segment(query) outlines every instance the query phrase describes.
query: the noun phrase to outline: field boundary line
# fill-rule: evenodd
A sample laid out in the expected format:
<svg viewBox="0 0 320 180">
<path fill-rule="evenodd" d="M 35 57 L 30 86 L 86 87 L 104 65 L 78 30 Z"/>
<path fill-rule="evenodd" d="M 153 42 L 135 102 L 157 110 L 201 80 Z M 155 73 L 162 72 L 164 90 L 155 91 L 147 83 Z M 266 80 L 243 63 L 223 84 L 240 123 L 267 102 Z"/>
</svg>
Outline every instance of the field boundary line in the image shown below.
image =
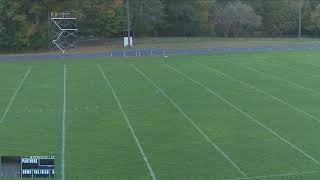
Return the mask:
<svg viewBox="0 0 320 180">
<path fill-rule="evenodd" d="M 51 86 L 45 85 L 39 85 L 37 86 L 24 86 L 25 89 L 48 89 L 53 88 L 53 86 L 49 87 Z M 7 91 L 14 90 L 17 88 L 0 88 L 0 91 Z"/>
<path fill-rule="evenodd" d="M 246 173 L 242 171 L 240 167 L 221 149 L 217 144 L 213 142 L 199 126 L 182 110 L 179 105 L 174 102 L 156 83 L 144 73 L 137 67 L 135 65 L 131 64 L 130 64 L 135 70 L 147 80 L 164 95 L 175 107 L 192 125 L 198 132 L 198 133 L 204 137 L 206 141 L 218 151 L 231 165 L 241 173 L 244 177 L 248 177 Z"/>
<path fill-rule="evenodd" d="M 253 89 L 257 91 L 258 92 L 262 93 L 279 102 L 283 104 L 288 106 L 294 110 L 299 112 L 307 116 L 312 119 L 317 121 L 320 122 L 320 119 L 313 115 L 299 108 L 294 106 L 278 97 L 274 96 L 267 92 L 261 89 L 254 86 L 249 83 L 243 81 L 230 76 L 216 69 L 209 65 L 205 65 L 197 62 L 199 64 L 215 72 L 232 80 L 244 85 Z"/>
<path fill-rule="evenodd" d="M 320 65 L 311 63 L 304 63 L 302 64 L 309 65 L 316 67 L 318 70 L 320 67 Z M 319 78 L 320 76 L 319 74 L 307 73 L 310 74 L 310 78 Z"/>
<path fill-rule="evenodd" d="M 15 90 L 17 88 L 12 88 L 14 87 L 10 88 L 0 88 L 0 90 Z"/>
<path fill-rule="evenodd" d="M 257 69 L 250 66 L 244 65 L 239 65 L 245 68 L 260 74 L 269 77 L 267 76 L 274 78 L 272 79 L 276 79 L 287 83 L 293 85 L 291 86 L 295 86 L 301 89 L 304 89 L 315 94 L 320 94 L 320 92 L 310 88 L 308 88 L 294 82 L 290 81 L 286 79 L 281 78 L 277 76 L 257 70 Z"/>
<path fill-rule="evenodd" d="M 111 90 L 115 99 L 116 99 L 118 106 L 127 124 L 134 139 L 138 147 L 143 159 L 144 160 L 146 165 L 153 180 L 155 180 L 157 179 L 153 170 L 146 155 L 138 138 L 137 137 L 132 125 L 128 118 L 116 93 L 108 78 L 107 77 L 101 67 L 99 63 L 98 65 L 98 68 L 100 71 L 104 79 L 107 84 L 106 84 Z"/>
<path fill-rule="evenodd" d="M 257 59 L 256 61 L 266 65 L 269 66 L 273 67 L 277 67 L 285 69 L 296 73 L 303 73 L 301 72 L 300 72 L 296 69 L 291 67 L 285 66 L 280 65 L 282 64 L 270 62 L 269 60 L 265 59 Z M 302 72 L 307 76 L 311 77 L 315 74 L 309 74 L 311 73 Z"/>
<path fill-rule="evenodd" d="M 61 179 L 64 180 L 65 178 L 65 126 L 66 108 L 66 86 L 67 76 L 66 78 L 67 73 L 67 69 L 66 65 L 64 65 L 63 70 L 63 104 L 62 121 L 62 138 L 61 155 Z"/>
<path fill-rule="evenodd" d="M 12 105 L 15 99 L 23 84 L 26 79 L 30 73 L 32 66 L 29 66 L 28 70 L 27 71 L 24 76 L 20 82 L 13 95 L 8 105 L 7 106 L 5 111 L 2 116 L 0 120 L 0 126 L 4 121 L 4 120 Z"/>
<path fill-rule="evenodd" d="M 308 172 L 300 172 L 292 173 L 278 174 L 266 175 L 258 176 L 254 176 L 245 178 L 241 178 L 240 176 L 240 178 L 224 179 L 225 180 L 243 180 L 256 179 L 267 178 L 278 177 L 282 177 L 295 176 L 299 175 L 314 174 L 320 173 L 320 171 L 310 171 Z"/>
<path fill-rule="evenodd" d="M 200 82 L 193 79 L 184 73 L 180 71 L 172 66 L 164 62 L 161 62 L 169 68 L 188 79 L 199 86 L 205 89 L 212 94 L 220 99 L 225 103 L 239 112 L 248 118 L 252 121 L 259 125 L 270 133 L 272 134 L 279 139 L 290 146 L 294 149 L 302 154 L 306 157 L 311 160 L 315 163 L 319 165 L 320 165 L 320 162 L 310 155 L 305 152 L 301 149 L 284 138 L 282 137 L 274 131 L 252 116 L 245 112 L 235 105 L 211 89 Z"/>
<path fill-rule="evenodd" d="M 292 71 L 298 73 L 302 73 L 306 75 L 307 77 L 312 79 L 315 78 L 319 78 L 320 74 L 316 75 L 312 73 L 306 72 L 298 72 L 300 71 L 292 67 L 284 66 L 278 63 L 275 63 L 271 62 L 267 59 L 259 59 L 256 61 L 263 63 L 268 66 L 273 66 L 278 67 Z M 318 65 L 313 64 L 309 63 L 303 63 L 295 61 L 293 62 L 297 64 L 297 65 L 301 64 L 306 65 L 314 66 L 319 68 L 320 66 Z"/>
</svg>

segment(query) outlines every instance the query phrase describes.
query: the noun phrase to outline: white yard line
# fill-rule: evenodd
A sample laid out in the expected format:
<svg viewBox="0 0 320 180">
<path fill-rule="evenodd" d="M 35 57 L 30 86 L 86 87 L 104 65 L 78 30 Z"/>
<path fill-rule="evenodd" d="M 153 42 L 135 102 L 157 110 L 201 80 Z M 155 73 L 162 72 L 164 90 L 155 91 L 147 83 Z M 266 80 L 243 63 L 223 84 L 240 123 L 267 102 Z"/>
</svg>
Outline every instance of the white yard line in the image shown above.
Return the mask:
<svg viewBox="0 0 320 180">
<path fill-rule="evenodd" d="M 284 138 L 282 137 L 274 131 L 252 116 L 245 112 L 235 105 L 211 89 L 200 82 L 193 79 L 187 75 L 170 65 L 163 62 L 164 66 L 165 65 L 179 74 L 180 74 L 194 83 L 205 89 L 212 94 L 220 99 L 225 103 L 239 112 L 248 118 L 252 121 L 259 125 L 273 135 L 278 138 L 282 141 L 290 146 L 294 149 L 302 154 L 306 157 L 311 160 L 315 163 L 319 165 L 320 165 L 320 162 L 316 159 L 310 155 L 305 152 L 301 149 Z"/>
<path fill-rule="evenodd" d="M 56 88 L 54 86 L 44 85 L 37 85 L 33 86 L 26 86 L 23 88 L 30 89 L 49 89 Z"/>
<path fill-rule="evenodd" d="M 209 137 L 196 123 L 182 110 L 179 105 L 174 102 L 156 83 L 151 79 L 137 67 L 135 65 L 131 64 L 132 67 L 141 75 L 147 80 L 165 96 L 175 107 L 192 125 L 198 132 L 198 133 L 202 135 L 206 141 L 216 149 L 232 166 L 245 177 L 247 177 L 246 173 L 241 170 L 241 169 L 220 147 L 209 138 Z"/>
<path fill-rule="evenodd" d="M 273 67 L 277 67 L 282 68 L 287 70 L 292 71 L 296 73 L 302 73 L 297 70 L 291 67 L 286 66 L 282 66 L 281 64 L 271 62 L 267 60 L 263 59 L 257 59 L 257 62 L 264 63 L 264 65 L 265 65 Z M 306 72 L 302 72 L 306 75 L 308 76 L 312 76 L 314 75 Z"/>
<path fill-rule="evenodd" d="M 278 67 L 288 70 L 292 71 L 296 73 L 302 73 L 302 72 L 300 72 L 294 68 L 286 66 L 284 66 L 280 64 L 271 62 L 265 59 L 258 59 L 257 62 L 264 63 L 264 65 L 267 65 L 273 67 L 271 66 L 276 67 Z M 310 78 L 319 77 L 320 75 L 315 75 L 312 73 L 307 72 L 303 72 L 303 73 L 304 74 Z M 307 64 L 310 65 L 314 65 L 312 64 Z"/>
<path fill-rule="evenodd" d="M 319 78 L 320 76 L 319 74 L 307 73 L 311 75 L 309 76 L 312 78 Z M 313 64 L 307 63 L 307 65 L 316 66 L 314 67 L 320 68 L 320 65 L 317 64 Z M 304 64 L 305 64 L 305 63 L 304 62 Z"/>
<path fill-rule="evenodd" d="M 67 73 L 67 69 L 66 65 L 64 65 L 63 76 L 63 102 L 62 119 L 62 138 L 61 155 L 61 179 L 64 180 L 65 180 L 65 128 L 66 110 L 66 83 L 67 79 L 66 75 Z"/>
<path fill-rule="evenodd" d="M 299 172 L 293 173 L 277 174 L 269 175 L 257 176 L 242 178 L 225 179 L 223 180 L 242 180 L 257 179 L 268 178 L 277 177 L 281 177 L 296 176 L 301 175 L 312 174 L 316 174 L 320 173 L 320 171 L 311 171 L 307 172 Z"/>
<path fill-rule="evenodd" d="M 154 172 L 144 151 L 140 142 L 136 135 L 136 134 L 131 123 L 128 118 L 116 93 L 108 78 L 107 77 L 99 64 L 98 63 L 98 68 L 100 71 L 103 77 L 107 84 L 106 84 L 111 90 L 115 99 L 116 99 L 117 103 L 122 114 L 127 124 L 134 139 L 138 147 L 144 161 L 149 171 L 150 175 L 151 176 L 153 180 L 156 180 L 156 177 Z"/>
<path fill-rule="evenodd" d="M 55 88 L 53 86 L 43 85 L 38 85 L 36 86 L 24 86 L 25 89 L 44 89 L 49 88 L 47 89 Z M 14 90 L 17 88 L 0 88 L 0 91 L 7 91 Z"/>
<path fill-rule="evenodd" d="M 273 77 L 271 78 L 276 79 L 287 83 L 293 85 L 291 86 L 295 86 L 299 88 L 304 89 L 316 94 L 320 94 L 320 92 L 310 88 L 308 88 L 294 82 L 284 79 L 274 75 L 268 74 L 264 72 L 258 70 L 252 67 L 243 65 L 239 65 L 245 68 L 255 72 L 263 75 L 266 76 Z"/>
<path fill-rule="evenodd" d="M 0 88 L 0 91 L 6 91 L 11 90 L 15 90 L 17 88 Z"/>
<path fill-rule="evenodd" d="M 7 106 L 5 111 L 2 116 L 0 120 L 0 125 L 4 122 L 5 118 L 11 107 L 16 97 L 22 86 L 24 82 L 28 76 L 30 72 L 32 67 L 30 65 L 27 71 L 22 79 L 19 84 L 12 97 L 8 105 Z"/>
<path fill-rule="evenodd" d="M 250 84 L 240 80 L 232 77 L 212 67 L 211 66 L 202 64 L 197 62 L 199 64 L 221 75 L 239 83 L 251 88 L 259 92 L 264 94 L 273 99 L 285 105 L 286 105 L 291 108 L 305 115 L 318 122 L 320 122 L 320 119 L 313 115 L 297 107 L 296 107 L 285 101 L 280 98 L 274 96 L 265 91 L 254 86 Z"/>
</svg>

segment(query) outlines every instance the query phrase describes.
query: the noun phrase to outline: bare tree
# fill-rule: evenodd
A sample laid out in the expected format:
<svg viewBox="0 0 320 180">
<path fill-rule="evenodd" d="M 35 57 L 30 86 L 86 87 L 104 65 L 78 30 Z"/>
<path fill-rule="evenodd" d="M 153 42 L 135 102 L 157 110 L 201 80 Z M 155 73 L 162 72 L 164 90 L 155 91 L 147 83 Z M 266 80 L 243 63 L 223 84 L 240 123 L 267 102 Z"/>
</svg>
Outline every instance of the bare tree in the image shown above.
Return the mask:
<svg viewBox="0 0 320 180">
<path fill-rule="evenodd" d="M 311 19 L 313 23 L 317 30 L 318 29 L 319 31 L 320 27 L 320 4 L 319 4 L 312 13 L 311 15 Z"/>
<path fill-rule="evenodd" d="M 262 20 L 261 16 L 257 15 L 252 7 L 246 4 L 239 1 L 233 1 L 228 3 L 224 6 L 218 5 L 215 9 L 211 11 L 211 22 L 213 25 L 224 33 L 225 37 L 228 37 L 231 33 L 235 36 L 237 36 L 242 32 L 247 32 L 251 28 L 256 28 L 260 26 L 262 22 Z"/>
</svg>

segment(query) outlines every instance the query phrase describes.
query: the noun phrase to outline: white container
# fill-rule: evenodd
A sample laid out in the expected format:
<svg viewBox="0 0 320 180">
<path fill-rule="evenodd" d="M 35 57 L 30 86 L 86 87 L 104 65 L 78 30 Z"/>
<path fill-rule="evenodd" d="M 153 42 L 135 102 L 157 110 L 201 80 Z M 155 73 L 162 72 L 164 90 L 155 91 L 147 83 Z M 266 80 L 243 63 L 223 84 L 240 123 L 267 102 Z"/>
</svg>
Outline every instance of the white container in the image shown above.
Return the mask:
<svg viewBox="0 0 320 180">
<path fill-rule="evenodd" d="M 128 37 L 124 37 L 124 47 L 128 47 L 129 46 Z M 134 38 L 130 37 L 130 47 L 133 47 L 133 39 Z"/>
</svg>

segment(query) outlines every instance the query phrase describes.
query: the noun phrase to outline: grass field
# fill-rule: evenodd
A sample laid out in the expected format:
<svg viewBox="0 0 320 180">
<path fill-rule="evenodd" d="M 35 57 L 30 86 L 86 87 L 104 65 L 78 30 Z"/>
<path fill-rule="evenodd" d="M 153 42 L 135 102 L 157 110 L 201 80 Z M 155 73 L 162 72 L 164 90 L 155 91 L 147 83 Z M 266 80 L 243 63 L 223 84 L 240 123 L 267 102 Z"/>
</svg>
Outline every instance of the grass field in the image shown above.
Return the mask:
<svg viewBox="0 0 320 180">
<path fill-rule="evenodd" d="M 205 37 L 155 37 L 153 38 L 147 37 L 145 38 L 138 38 L 134 39 L 134 48 L 143 49 L 158 48 L 181 49 L 195 49 L 218 48 L 242 48 L 265 47 L 279 47 L 284 46 L 307 45 L 319 45 L 319 39 L 315 38 L 304 38 L 300 39 L 294 38 L 227 38 Z M 123 47 L 123 38 L 117 39 L 108 39 L 92 41 L 85 41 L 81 43 L 83 44 L 80 48 L 72 50 L 71 52 L 76 53 L 89 53 L 108 50 L 108 51 L 117 50 L 125 50 Z"/>
<path fill-rule="evenodd" d="M 39 61 L 4 61 L 0 63 L 0 155 L 53 155 L 57 156 L 56 179 L 69 180 L 205 180 L 213 179 L 222 180 L 254 179 L 277 180 L 320 179 L 320 60 L 320 52 L 312 51 L 255 53 L 163 57 L 147 57 L 135 58 Z"/>
<path fill-rule="evenodd" d="M 231 48 L 236 48 L 275 47 L 293 46 L 312 45 L 319 45 L 320 43 L 319 38 L 306 38 L 298 39 L 294 37 L 292 38 L 228 38 L 206 37 L 146 37 L 142 38 L 134 38 L 134 49 L 166 49 L 164 48 L 172 49 L 198 49 Z M 103 52 L 107 51 L 128 50 L 123 47 L 123 38 L 101 38 L 103 39 L 81 40 L 80 47 L 78 48 L 68 50 L 68 53 L 79 53 L 81 54 Z M 16 56 L 16 53 L 41 54 L 52 54 L 61 53 L 56 49 L 49 50 L 45 48 L 36 50 L 32 49 L 25 49 L 22 51 L 13 50 L 13 51 L 0 50 L 0 54 L 11 54 Z"/>
</svg>

